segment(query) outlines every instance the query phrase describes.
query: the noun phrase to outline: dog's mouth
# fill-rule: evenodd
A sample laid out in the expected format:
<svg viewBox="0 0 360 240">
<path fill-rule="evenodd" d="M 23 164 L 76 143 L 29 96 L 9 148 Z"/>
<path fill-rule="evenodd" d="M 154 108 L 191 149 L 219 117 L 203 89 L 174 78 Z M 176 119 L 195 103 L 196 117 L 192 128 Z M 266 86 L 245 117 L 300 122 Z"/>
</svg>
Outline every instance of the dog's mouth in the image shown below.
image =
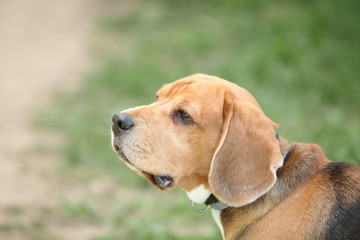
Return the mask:
<svg viewBox="0 0 360 240">
<path fill-rule="evenodd" d="M 156 175 L 150 173 L 142 170 L 140 169 L 140 171 L 145 178 L 150 182 L 161 189 L 164 190 L 171 187 L 174 181 L 172 177 L 165 175 L 164 176 Z M 115 150 L 119 155 L 127 164 L 136 169 L 139 169 L 139 168 L 135 166 L 131 163 L 123 152 L 124 151 L 121 151 L 120 147 L 115 144 L 113 146 Z"/>
<path fill-rule="evenodd" d="M 152 183 L 156 186 L 163 190 L 164 190 L 171 187 L 173 182 L 173 178 L 169 176 L 160 176 L 154 175 L 150 173 L 143 171 L 141 171 L 144 176 Z"/>
<path fill-rule="evenodd" d="M 118 154 L 120 158 L 124 160 L 124 161 L 132 166 L 134 165 L 128 160 L 128 159 L 118 145 L 114 144 L 113 147 L 116 153 Z"/>
</svg>

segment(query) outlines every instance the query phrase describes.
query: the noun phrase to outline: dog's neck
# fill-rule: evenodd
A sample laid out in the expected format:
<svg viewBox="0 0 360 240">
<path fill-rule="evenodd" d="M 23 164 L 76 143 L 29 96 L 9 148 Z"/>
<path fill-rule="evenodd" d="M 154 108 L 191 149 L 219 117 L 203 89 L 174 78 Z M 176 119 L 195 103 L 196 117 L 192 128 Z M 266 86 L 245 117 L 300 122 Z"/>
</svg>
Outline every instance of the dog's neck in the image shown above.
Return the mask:
<svg viewBox="0 0 360 240">
<path fill-rule="evenodd" d="M 209 206 L 213 209 L 221 211 L 227 208 L 232 207 L 224 203 L 220 202 L 209 190 L 204 187 L 204 185 L 201 185 L 189 192 L 186 192 L 189 199 L 194 203 L 204 203 L 204 204 Z M 283 157 L 283 163 L 282 167 L 284 167 L 286 163 L 287 157 L 287 155 L 289 151 L 289 145 L 288 145 L 286 140 L 280 138 L 278 134 L 274 135 L 279 142 L 280 149 Z M 201 210 L 198 212 L 202 212 L 202 209 L 198 209 L 195 207 L 194 208 L 196 211 Z"/>
<path fill-rule="evenodd" d="M 299 143 L 289 144 L 280 137 L 279 143 L 282 154 L 287 154 L 283 166 L 277 170 L 277 181 L 271 190 L 252 203 L 241 207 L 227 207 L 220 211 L 222 225 L 220 227 L 221 230 L 223 226 L 225 232 L 231 232 L 239 234 L 246 232 L 249 227 L 284 199 L 288 195 L 297 188 L 312 179 L 318 170 L 329 162 L 318 145 L 314 144 L 307 144 Z M 187 193 L 188 197 L 195 203 L 204 203 L 208 200 L 212 193 L 202 185 Z M 238 224 L 236 227 L 236 231 L 227 231 L 226 229 L 231 228 L 234 222 Z"/>
<path fill-rule="evenodd" d="M 329 162 L 318 145 L 310 144 L 297 143 L 289 145 L 284 140 L 280 139 L 280 144 L 283 155 L 286 151 L 288 151 L 285 163 L 277 172 L 277 181 L 271 190 L 252 203 L 238 208 L 231 207 L 226 209 L 221 212 L 222 219 L 226 219 L 224 223 L 225 233 L 227 228 L 231 228 L 231 222 L 233 221 L 238 223 L 236 233 L 241 235 L 241 233 L 245 234 L 249 230 L 250 226 L 263 216 L 274 207 L 280 203 L 284 198 L 299 187 L 312 179 L 316 175 L 317 171 Z"/>
<path fill-rule="evenodd" d="M 205 185 L 201 185 L 188 192 L 186 192 L 187 195 L 190 200 L 195 203 L 205 203 L 206 201 L 212 193 L 207 189 L 203 186 Z"/>
<path fill-rule="evenodd" d="M 279 143 L 282 155 L 286 154 L 286 158 L 282 167 L 277 170 L 277 181 L 271 190 L 252 203 L 241 207 L 227 207 L 221 210 L 221 217 L 225 230 L 230 224 L 226 224 L 232 222 L 233 218 L 241 219 L 241 224 L 237 225 L 238 233 L 246 230 L 251 224 L 255 222 L 263 216 L 286 197 L 291 192 L 303 184 L 312 179 L 320 168 L 329 162 L 318 145 L 312 144 L 307 144 L 299 143 L 289 144 L 281 138 L 279 138 Z M 208 199 L 213 194 L 202 185 L 189 192 L 187 192 L 188 197 L 194 202 L 199 203 L 205 203 Z M 233 222 L 239 223 L 238 220 Z"/>
</svg>

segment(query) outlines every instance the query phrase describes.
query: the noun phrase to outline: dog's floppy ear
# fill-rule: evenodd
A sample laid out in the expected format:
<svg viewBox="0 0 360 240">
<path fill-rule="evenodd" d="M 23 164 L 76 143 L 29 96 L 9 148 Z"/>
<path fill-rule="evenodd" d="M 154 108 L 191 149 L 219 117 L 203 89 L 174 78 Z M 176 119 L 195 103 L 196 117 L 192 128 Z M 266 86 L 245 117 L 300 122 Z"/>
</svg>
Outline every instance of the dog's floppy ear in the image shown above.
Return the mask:
<svg viewBox="0 0 360 240">
<path fill-rule="evenodd" d="M 249 102 L 235 102 L 231 95 L 227 94 L 225 96 L 223 114 L 224 120 L 222 132 L 218 145 L 213 156 L 209 176 L 209 184 L 212 192 L 219 200 L 232 206 L 239 207 L 250 203 L 254 201 L 271 189 L 276 180 L 276 170 L 282 166 L 283 161 L 278 141 L 275 137 L 275 128 L 278 126 L 271 120 L 256 106 Z"/>
</svg>

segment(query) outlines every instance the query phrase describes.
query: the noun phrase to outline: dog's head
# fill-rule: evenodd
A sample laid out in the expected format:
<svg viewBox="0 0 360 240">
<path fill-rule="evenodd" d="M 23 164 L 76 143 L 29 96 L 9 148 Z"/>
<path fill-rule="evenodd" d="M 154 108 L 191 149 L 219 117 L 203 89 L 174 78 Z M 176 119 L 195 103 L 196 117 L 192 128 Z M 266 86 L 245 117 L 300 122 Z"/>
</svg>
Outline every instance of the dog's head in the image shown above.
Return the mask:
<svg viewBox="0 0 360 240">
<path fill-rule="evenodd" d="M 188 192 L 200 186 L 213 193 L 219 200 L 232 206 L 241 206 L 254 201 L 269 190 L 274 184 L 276 180 L 276 170 L 281 166 L 283 162 L 278 142 L 275 137 L 275 129 L 277 125 L 267 117 L 251 94 L 244 89 L 234 84 L 216 77 L 200 74 L 195 74 L 164 86 L 157 93 L 157 101 L 149 105 L 128 109 L 113 116 L 112 139 L 113 148 L 129 167 L 161 189 L 180 187 Z"/>
</svg>

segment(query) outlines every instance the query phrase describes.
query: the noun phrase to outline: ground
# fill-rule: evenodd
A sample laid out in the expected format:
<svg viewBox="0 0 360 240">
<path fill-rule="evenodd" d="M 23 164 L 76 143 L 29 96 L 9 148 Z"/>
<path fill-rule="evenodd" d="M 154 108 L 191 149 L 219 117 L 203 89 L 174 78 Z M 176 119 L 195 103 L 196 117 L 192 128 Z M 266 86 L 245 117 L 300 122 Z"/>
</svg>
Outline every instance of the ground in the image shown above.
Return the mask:
<svg viewBox="0 0 360 240">
<path fill-rule="evenodd" d="M 58 156 L 38 152 L 34 154 L 32 150 L 38 146 L 53 146 L 63 140 L 61 134 L 56 134 L 37 131 L 31 126 L 35 114 L 46 106 L 51 104 L 54 94 L 60 90 L 66 91 L 72 91 L 76 89 L 89 62 L 88 49 L 92 32 L 93 22 L 97 15 L 95 1 L 79 0 L 75 1 L 69 0 L 56 1 L 40 0 L 34 0 L 25 2 L 20 0 L 8 0 L 0 2 L 0 107 L 1 111 L 0 130 L 0 181 L 2 185 L 0 195 L 0 224 L 4 229 L 12 220 L 8 213 L 15 209 L 26 209 L 46 206 L 50 207 L 58 204 L 60 199 L 66 194 L 55 170 L 62 159 Z M 0 231 L 0 239 L 28 239 L 30 236 L 16 232 Z M 72 239 L 84 239 L 87 230 L 91 233 L 91 229 L 84 229 L 78 228 L 76 234 L 72 233 Z M 24 218 L 33 218 L 30 212 L 20 216 Z"/>
</svg>

